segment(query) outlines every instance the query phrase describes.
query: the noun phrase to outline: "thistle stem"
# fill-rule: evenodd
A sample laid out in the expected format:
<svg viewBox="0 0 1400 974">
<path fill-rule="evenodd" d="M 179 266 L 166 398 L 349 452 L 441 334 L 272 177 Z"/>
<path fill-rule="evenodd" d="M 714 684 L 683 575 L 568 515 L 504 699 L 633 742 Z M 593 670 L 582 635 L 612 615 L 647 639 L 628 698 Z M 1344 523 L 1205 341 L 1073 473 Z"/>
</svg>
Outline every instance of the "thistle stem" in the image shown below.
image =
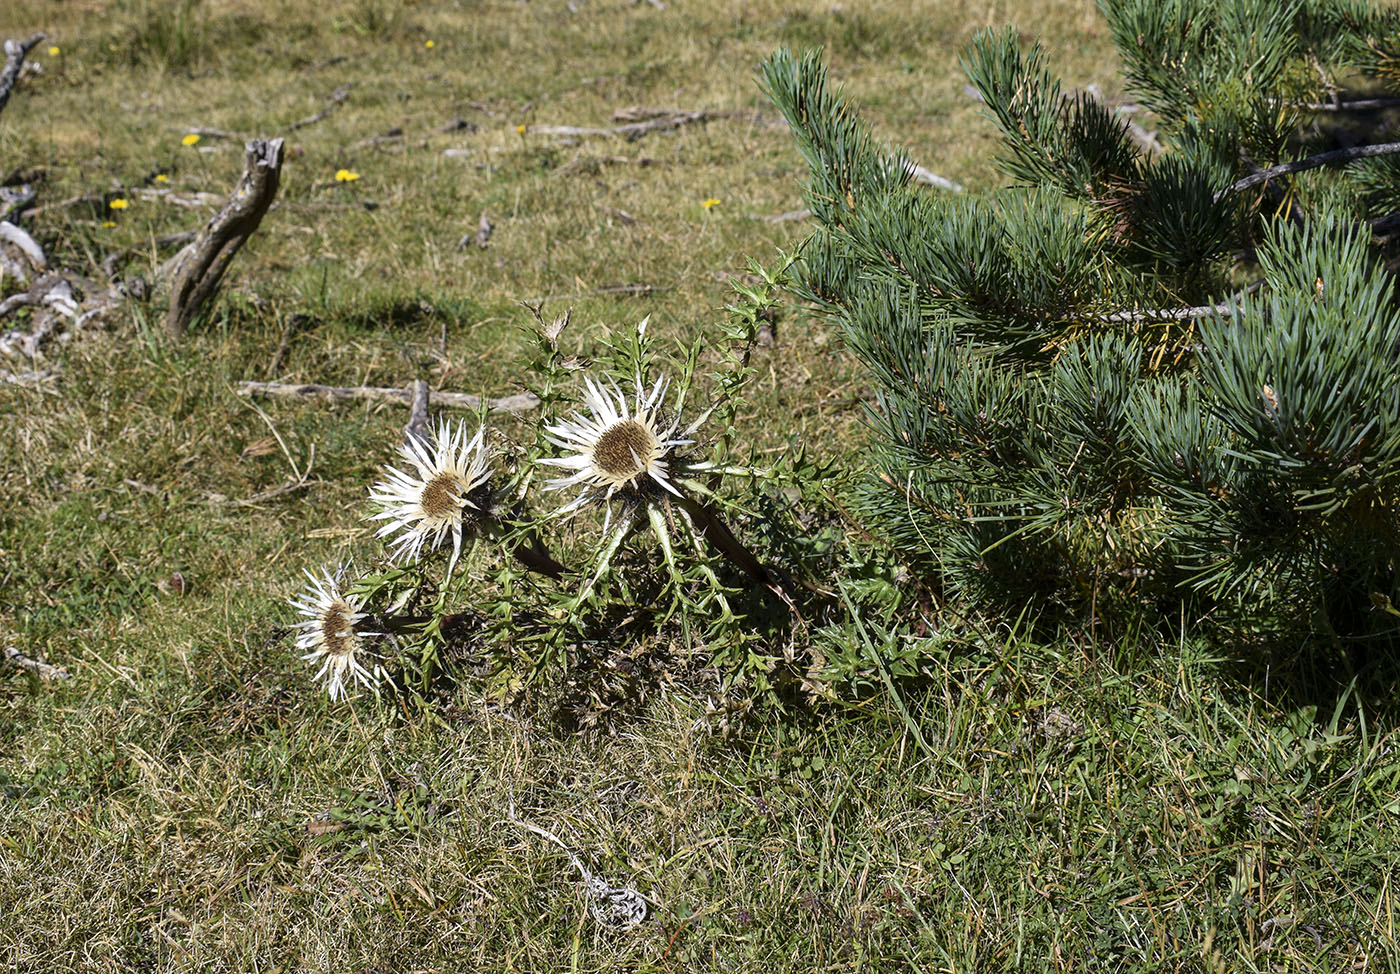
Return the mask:
<svg viewBox="0 0 1400 974">
<path fill-rule="evenodd" d="M 774 594 L 791 609 L 794 605 L 790 597 L 772 577 L 756 556 L 745 547 L 712 509 L 702 502 L 689 497 L 671 498 L 686 513 L 705 539 L 725 556 L 733 565 Z"/>
<path fill-rule="evenodd" d="M 551 557 L 540 542 L 536 542 L 529 544 L 522 542 L 512 549 L 513 556 L 529 570 L 557 579 L 563 576 L 567 571 L 566 567 Z"/>
</svg>

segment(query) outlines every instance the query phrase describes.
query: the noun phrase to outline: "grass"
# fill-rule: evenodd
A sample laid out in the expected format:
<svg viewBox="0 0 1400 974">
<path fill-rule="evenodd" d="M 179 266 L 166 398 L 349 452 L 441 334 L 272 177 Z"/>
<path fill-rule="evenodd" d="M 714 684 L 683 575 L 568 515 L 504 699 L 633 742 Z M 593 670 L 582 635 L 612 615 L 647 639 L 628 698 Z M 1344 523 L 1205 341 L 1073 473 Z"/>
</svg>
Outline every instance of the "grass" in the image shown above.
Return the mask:
<svg viewBox="0 0 1400 974">
<path fill-rule="evenodd" d="M 154 237 L 196 225 L 208 214 L 131 193 L 142 187 L 225 194 L 241 166 L 241 137 L 285 132 L 349 82 L 350 98 L 321 122 L 292 131 L 280 202 L 234 265 L 217 305 L 182 346 L 160 337 L 160 304 L 142 305 L 61 350 L 62 378 L 47 389 L 0 387 L 0 571 L 0 639 L 72 671 L 61 685 L 0 674 L 0 960 L 18 970 L 1082 970 L 1394 970 L 1399 767 L 1394 694 L 1376 680 L 1255 663 L 1252 648 L 948 625 L 946 652 L 920 678 L 845 706 L 767 715 L 726 736 L 709 732 L 704 700 L 677 688 L 610 735 L 563 736 L 543 715 L 487 700 L 471 685 L 425 716 L 329 704 L 278 632 L 299 572 L 366 549 L 363 496 L 405 420 L 395 408 L 266 403 L 261 416 L 231 390 L 239 378 L 401 386 L 420 376 L 443 388 L 498 394 L 516 391 L 527 299 L 547 297 L 546 314 L 575 307 L 574 352 L 650 313 L 656 333 L 683 340 L 714 332 L 731 276 L 798 244 L 805 227 L 762 219 L 801 206 L 799 157 L 753 82 L 753 66 L 776 45 L 819 45 L 881 132 L 931 169 L 976 189 L 994 186 L 992 129 L 962 92 L 956 50 L 976 28 L 1012 21 L 1047 43 L 1069 83 L 1117 89 L 1115 58 L 1091 4 L 1031 0 L 1010 4 L 625 4 L 621 2 L 432 4 L 334 0 L 315 9 L 275 0 L 47 4 L 18 0 L 0 10 L 0 36 L 47 30 L 61 50 L 0 114 L 0 175 L 24 169 L 45 204 L 96 193 L 100 201 L 48 210 L 29 225 L 57 262 L 90 270 L 115 248 L 135 248 L 124 275 L 151 274 Z M 758 450 L 781 451 L 794 438 L 828 461 L 857 462 L 863 377 L 826 328 L 789 306 L 761 369 L 744 430 Z M 511 800 L 527 820 L 556 832 L 605 877 L 634 884 L 659 904 L 639 932 L 608 936 L 591 921 L 569 859 L 507 818 Z M 726 109 L 734 116 L 629 143 L 597 139 L 561 145 L 528 125 L 602 125 L 626 105 Z M 497 226 L 487 249 L 456 246 L 485 212 Z M 306 485 L 262 502 L 242 503 L 295 477 Z M 183 146 L 195 127 L 237 134 Z M 599 293 L 615 284 L 651 284 L 647 294 Z M 104 228 L 116 195 L 134 200 Z"/>
</svg>

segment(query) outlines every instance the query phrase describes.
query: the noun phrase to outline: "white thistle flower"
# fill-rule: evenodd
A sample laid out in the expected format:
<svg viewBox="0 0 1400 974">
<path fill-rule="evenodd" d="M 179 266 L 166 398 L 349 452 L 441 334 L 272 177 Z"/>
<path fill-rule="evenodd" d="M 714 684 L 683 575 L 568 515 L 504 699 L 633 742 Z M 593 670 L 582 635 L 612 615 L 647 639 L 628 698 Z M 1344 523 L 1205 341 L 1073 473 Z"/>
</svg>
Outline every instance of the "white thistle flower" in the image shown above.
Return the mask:
<svg viewBox="0 0 1400 974">
<path fill-rule="evenodd" d="M 490 475 L 489 454 L 483 443 L 484 426 L 467 443 L 464 422 L 452 427 L 444 420 L 432 431 L 431 444 L 410 436 L 400 451 L 416 471 L 408 474 L 390 465 L 385 480 L 371 488 L 371 500 L 384 509 L 368 519 L 390 521 L 378 530 L 379 538 L 401 532 L 392 542 L 391 560 L 416 560 L 425 544 L 438 548 L 450 531 L 454 547 L 448 569 L 449 575 L 460 554 L 465 523 L 468 527 L 486 509 L 486 485 Z"/>
<path fill-rule="evenodd" d="M 663 419 L 661 408 L 668 381 L 665 376 L 657 380 L 649 394 L 638 378 L 632 402 L 614 383 L 612 394 L 586 377 L 583 401 L 590 415 L 576 412 L 573 419 L 545 427 L 548 441 L 570 452 L 565 457 L 541 458 L 538 462 L 574 471 L 545 484 L 546 490 L 562 490 L 582 484 L 581 493 L 561 509 L 561 514 L 570 514 L 591 501 L 610 502 L 616 495 L 632 501 L 657 494 L 656 488 L 682 497 L 674 482 L 676 475 L 709 467 L 680 460 L 674 451 L 695 442 L 689 438 L 699 423 L 678 434 L 679 418 Z"/>
<path fill-rule="evenodd" d="M 322 663 L 313 680 L 324 680 L 329 697 L 334 701 L 345 695 L 348 683 L 356 681 L 371 689 L 377 687 L 382 675 L 382 668 L 373 659 L 371 669 L 365 666 L 360 656 L 371 657 L 363 637 L 381 634 L 362 631 L 358 624 L 367 616 L 361 610 L 363 604 L 361 598 L 343 593 L 340 583 L 343 568 L 333 576 L 328 570 L 321 578 L 305 572 L 311 584 L 297 597 L 290 600 L 292 605 L 306 620 L 295 624 L 297 649 L 308 651 L 301 658 L 313 664 Z"/>
</svg>

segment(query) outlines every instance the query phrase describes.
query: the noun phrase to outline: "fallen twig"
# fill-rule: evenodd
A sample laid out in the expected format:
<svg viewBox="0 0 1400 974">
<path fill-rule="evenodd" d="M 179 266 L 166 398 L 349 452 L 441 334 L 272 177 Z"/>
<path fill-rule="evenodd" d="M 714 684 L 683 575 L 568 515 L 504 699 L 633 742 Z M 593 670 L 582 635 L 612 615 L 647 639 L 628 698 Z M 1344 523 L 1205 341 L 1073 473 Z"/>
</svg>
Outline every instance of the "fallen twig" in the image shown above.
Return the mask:
<svg viewBox="0 0 1400 974">
<path fill-rule="evenodd" d="M 307 126 L 318 123 L 328 117 L 333 111 L 347 100 L 351 85 L 345 84 L 336 88 L 329 98 L 328 104 L 322 109 L 312 115 L 292 123 L 286 127 L 288 131 L 294 131 Z"/>
<path fill-rule="evenodd" d="M 410 419 L 404 428 L 405 440 L 416 440 L 423 443 L 428 442 L 428 409 L 430 394 L 428 383 L 422 379 L 413 381 L 411 389 Z"/>
<path fill-rule="evenodd" d="M 909 169 L 911 181 L 927 185 L 950 192 L 964 192 L 964 187 L 957 183 L 944 177 L 935 174 L 922 166 L 905 159 L 905 164 Z"/>
<path fill-rule="evenodd" d="M 4 41 L 5 66 L 0 72 L 0 112 L 4 109 L 9 99 L 11 92 L 16 84 L 25 58 L 30 50 L 46 38 L 45 34 L 37 33 L 24 41 L 8 40 Z"/>
<path fill-rule="evenodd" d="M 239 134 L 220 129 L 208 127 L 195 127 L 187 130 L 189 133 L 198 135 L 202 138 L 219 140 L 236 141 L 242 138 Z"/>
<path fill-rule="evenodd" d="M 356 150 L 394 142 L 400 142 L 404 137 L 404 133 L 401 127 L 395 125 L 381 135 L 368 137 L 353 144 L 350 149 Z"/>
<path fill-rule="evenodd" d="M 805 220 L 812 216 L 812 211 L 806 207 L 777 214 L 774 214 L 761 217 L 765 222 L 776 223 Z M 757 213 L 751 215 L 757 217 Z"/>
<path fill-rule="evenodd" d="M 237 390 L 240 395 L 286 398 L 322 399 L 335 402 L 358 401 L 375 401 L 396 402 L 412 406 L 412 389 L 358 386 L 354 387 L 338 387 L 315 384 L 291 384 L 243 380 L 238 383 Z M 530 411 L 539 405 L 539 399 L 531 393 L 521 393 L 511 396 L 486 398 L 485 402 L 489 411 L 517 413 Z M 439 407 L 474 410 L 479 409 L 483 402 L 483 398 L 474 394 L 434 391 L 430 393 L 432 402 Z"/>
<path fill-rule="evenodd" d="M 532 125 L 527 127 L 526 131 L 533 134 L 564 136 L 621 136 L 631 142 L 651 132 L 672 130 L 687 124 L 706 121 L 721 114 L 705 110 L 696 110 L 677 113 L 642 121 L 604 128 L 552 125 Z"/>
<path fill-rule="evenodd" d="M 117 265 L 122 259 L 146 248 L 128 247 L 111 252 L 104 257 L 100 265 L 104 273 L 109 280 L 115 276 Z M 156 238 L 152 244 L 157 248 L 165 248 L 188 243 L 197 236 L 197 231 L 188 230 Z"/>
<path fill-rule="evenodd" d="M 11 215 L 20 211 L 31 204 L 36 198 L 37 192 L 32 185 L 27 183 L 17 186 L 0 186 L 0 221 L 8 221 Z"/>
<path fill-rule="evenodd" d="M 159 201 L 186 208 L 200 208 L 220 204 L 224 199 L 219 194 L 204 192 L 186 192 L 168 189 L 150 188 L 136 188 L 128 191 L 129 195 L 147 202 Z"/>
<path fill-rule="evenodd" d="M 5 647 L 3 658 L 10 665 L 33 673 L 42 680 L 63 680 L 71 678 L 71 674 L 60 668 L 25 655 L 14 647 Z"/>
<path fill-rule="evenodd" d="M 6 242 L 17 248 L 27 259 L 34 271 L 41 272 L 47 269 L 47 259 L 40 245 L 26 232 L 13 224 L 0 220 L 0 242 Z"/>
</svg>

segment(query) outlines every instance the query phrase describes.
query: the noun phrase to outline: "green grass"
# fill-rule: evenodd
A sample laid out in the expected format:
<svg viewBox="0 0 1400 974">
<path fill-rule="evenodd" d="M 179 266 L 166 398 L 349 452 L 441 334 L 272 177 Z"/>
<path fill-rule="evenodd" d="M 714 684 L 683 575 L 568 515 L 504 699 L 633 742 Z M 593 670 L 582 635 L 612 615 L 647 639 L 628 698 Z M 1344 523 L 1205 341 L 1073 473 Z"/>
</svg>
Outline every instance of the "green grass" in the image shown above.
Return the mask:
<svg viewBox="0 0 1400 974">
<path fill-rule="evenodd" d="M 1254 647 L 1063 634 L 1051 639 L 940 617 L 947 648 L 919 677 L 846 706 L 753 714 L 728 736 L 710 732 L 705 699 L 679 686 L 609 735 L 564 736 L 541 712 L 494 703 L 469 684 L 427 715 L 329 704 L 278 630 L 301 570 L 373 549 L 361 518 L 366 487 L 392 452 L 405 416 L 397 407 L 262 403 L 266 421 L 231 389 L 238 379 L 434 386 L 499 395 L 517 390 L 528 299 L 549 296 L 547 315 L 574 306 L 573 352 L 650 313 L 656 334 L 683 340 L 714 332 L 732 275 L 798 244 L 806 228 L 761 218 L 800 207 L 801 160 L 754 84 L 753 68 L 774 46 L 820 44 L 881 135 L 972 190 L 994 186 L 992 129 L 965 95 L 955 53 L 976 28 L 1012 21 L 1047 43 L 1070 84 L 1118 88 L 1108 36 L 1089 3 L 944 4 L 622 3 L 417 3 L 255 0 L 52 4 L 19 0 L 0 9 L 0 36 L 47 30 L 61 50 L 0 114 L 0 174 L 29 169 L 45 204 L 89 193 L 134 200 L 109 229 L 101 203 L 50 209 L 28 225 L 58 262 L 89 271 L 117 247 L 137 247 L 123 274 L 151 274 L 151 238 L 199 224 L 208 214 L 133 195 L 142 186 L 225 194 L 242 166 L 238 140 L 179 141 L 193 127 L 278 135 L 351 82 L 350 98 L 323 121 L 292 132 L 279 204 L 235 263 L 214 309 L 178 347 L 160 337 L 161 304 L 137 305 L 57 354 L 63 377 L 47 389 L 0 387 L 0 640 L 72 671 L 62 684 L 0 670 L 0 961 L 22 971 L 898 970 L 1394 970 L 1400 775 L 1392 688 L 1324 660 L 1259 662 Z M 792 436 L 844 466 L 860 462 L 862 375 L 825 326 L 788 306 L 742 421 L 757 450 L 782 451 Z M 589 919 L 573 867 L 558 849 L 507 821 L 511 797 L 524 818 L 556 832 L 607 878 L 633 883 L 660 905 L 640 932 L 607 936 Z M 640 140 L 560 144 L 517 125 L 602 125 L 625 105 L 733 110 L 735 116 Z M 456 248 L 485 212 L 497 226 L 488 248 Z M 308 469 L 305 485 L 262 502 L 240 504 Z M 614 284 L 653 284 L 645 296 L 596 293 Z M 404 138 L 363 145 L 397 125 Z"/>
</svg>

